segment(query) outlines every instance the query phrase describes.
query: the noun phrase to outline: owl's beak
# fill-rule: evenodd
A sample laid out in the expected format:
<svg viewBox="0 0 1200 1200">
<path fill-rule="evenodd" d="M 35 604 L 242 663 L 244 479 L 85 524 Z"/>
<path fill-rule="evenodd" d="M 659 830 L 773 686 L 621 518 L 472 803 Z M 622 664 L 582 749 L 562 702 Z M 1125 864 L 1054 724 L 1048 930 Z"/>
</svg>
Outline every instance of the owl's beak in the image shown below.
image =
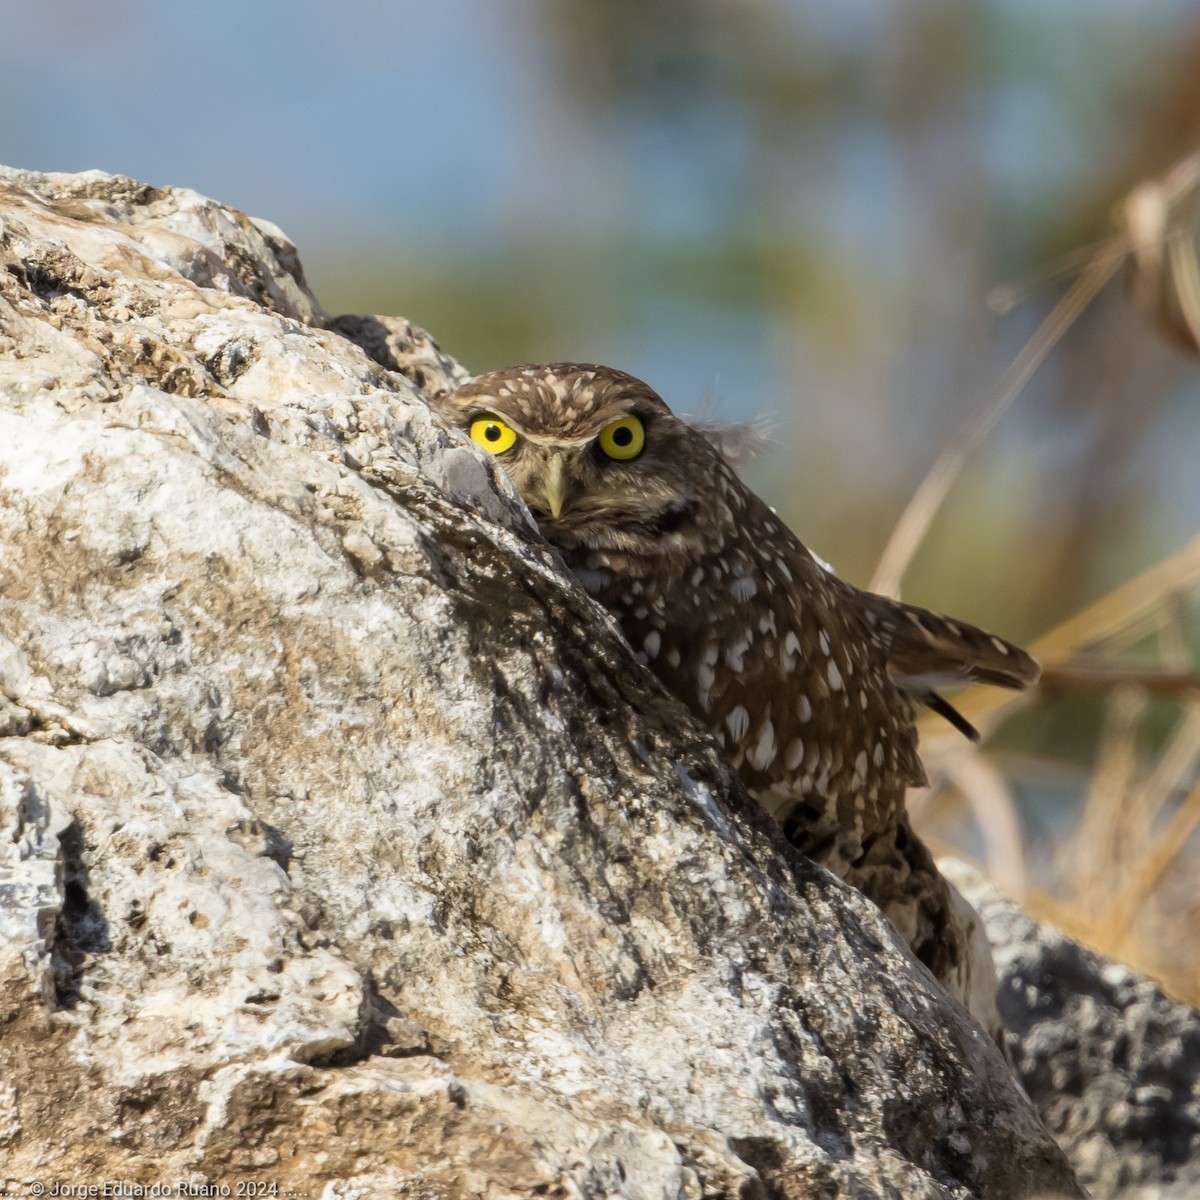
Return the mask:
<svg viewBox="0 0 1200 1200">
<path fill-rule="evenodd" d="M 552 517 L 556 519 L 560 517 L 567 495 L 567 481 L 565 475 L 565 460 L 562 453 L 553 453 L 547 463 L 543 488 L 545 499 Z"/>
</svg>

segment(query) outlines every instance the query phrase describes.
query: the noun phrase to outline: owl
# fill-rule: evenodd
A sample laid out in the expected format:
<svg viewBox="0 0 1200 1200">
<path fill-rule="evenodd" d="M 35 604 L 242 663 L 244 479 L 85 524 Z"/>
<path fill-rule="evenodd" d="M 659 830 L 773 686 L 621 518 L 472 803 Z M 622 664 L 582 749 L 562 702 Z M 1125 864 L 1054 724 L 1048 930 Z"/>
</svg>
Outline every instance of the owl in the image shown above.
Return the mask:
<svg viewBox="0 0 1200 1200">
<path fill-rule="evenodd" d="M 975 957 L 970 920 L 909 824 L 904 792 L 925 782 L 914 722 L 917 705 L 933 707 L 970 735 L 973 731 L 935 689 L 974 680 L 1019 689 L 1037 678 L 1036 662 L 1018 647 L 974 627 L 853 587 L 812 554 L 765 503 L 745 487 L 714 441 L 678 418 L 649 386 L 626 373 L 596 365 L 557 363 L 517 367 L 479 376 L 437 402 L 440 413 L 492 456 L 511 478 L 547 538 L 583 586 L 615 616 L 634 654 L 717 736 L 752 796 L 779 822 L 794 845 L 866 894 L 891 919 L 914 953 L 953 994 L 970 1001 Z"/>
</svg>

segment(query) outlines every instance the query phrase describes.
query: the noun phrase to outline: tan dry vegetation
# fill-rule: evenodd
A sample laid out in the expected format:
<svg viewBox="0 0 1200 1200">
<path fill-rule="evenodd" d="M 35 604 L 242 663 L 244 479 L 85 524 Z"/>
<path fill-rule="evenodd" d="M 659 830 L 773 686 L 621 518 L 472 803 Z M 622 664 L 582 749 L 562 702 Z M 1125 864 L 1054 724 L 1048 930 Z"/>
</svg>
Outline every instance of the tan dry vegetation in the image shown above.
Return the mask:
<svg viewBox="0 0 1200 1200">
<path fill-rule="evenodd" d="M 1032 647 L 1044 666 L 1039 690 L 1031 698 L 979 687 L 959 695 L 957 706 L 987 737 L 1025 706 L 1080 689 L 1098 689 L 1103 698 L 1103 727 L 1079 819 L 1057 855 L 1051 885 L 1034 887 L 1026 860 L 1029 839 L 1016 798 L 1017 785 L 1051 775 L 1060 765 L 1038 755 L 996 756 L 948 738 L 931 717 L 924 732 L 933 786 L 914 799 L 914 815 L 940 849 L 962 852 L 945 841 L 946 818 L 969 821 L 979 831 L 991 875 L 1030 911 L 1096 949 L 1157 978 L 1174 994 L 1200 1005 L 1200 891 L 1194 883 L 1200 864 L 1200 670 L 1187 630 L 1200 598 L 1200 542 L 1200 536 L 1046 633 Z M 872 587 L 896 595 L 905 571 L 966 461 L 1077 318 L 1122 267 L 1127 270 L 1130 297 L 1166 339 L 1194 354 L 1200 352 L 1200 263 L 1196 242 L 1196 218 L 1200 189 L 1200 152 L 1182 159 L 1161 177 L 1138 184 L 1118 207 L 1114 233 L 1089 252 L 1076 279 L 974 414 L 946 446 L 905 510 L 882 556 Z"/>
</svg>

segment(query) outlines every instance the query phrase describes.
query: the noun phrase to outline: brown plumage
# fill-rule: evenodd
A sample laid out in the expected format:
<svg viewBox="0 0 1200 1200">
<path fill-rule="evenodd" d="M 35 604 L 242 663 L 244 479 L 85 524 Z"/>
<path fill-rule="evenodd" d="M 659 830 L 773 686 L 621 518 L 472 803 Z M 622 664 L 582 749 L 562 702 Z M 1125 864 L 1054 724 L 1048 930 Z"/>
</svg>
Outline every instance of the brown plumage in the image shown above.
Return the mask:
<svg viewBox="0 0 1200 1200">
<path fill-rule="evenodd" d="M 917 752 L 913 705 L 922 701 L 970 730 L 936 691 L 942 685 L 980 681 L 1018 688 L 1036 680 L 1038 667 L 1021 649 L 970 626 L 860 590 L 839 579 L 788 530 L 768 506 L 744 486 L 714 443 L 676 417 L 652 389 L 626 373 L 594 365 L 552 364 L 514 368 L 478 377 L 438 403 L 442 414 L 494 453 L 521 492 L 545 535 L 587 589 L 615 614 L 633 651 L 719 738 L 749 790 L 779 821 L 797 846 L 867 894 L 887 913 L 918 955 L 949 988 L 966 999 L 970 991 L 970 948 L 954 898 L 907 820 L 904 789 L 926 779 Z"/>
</svg>

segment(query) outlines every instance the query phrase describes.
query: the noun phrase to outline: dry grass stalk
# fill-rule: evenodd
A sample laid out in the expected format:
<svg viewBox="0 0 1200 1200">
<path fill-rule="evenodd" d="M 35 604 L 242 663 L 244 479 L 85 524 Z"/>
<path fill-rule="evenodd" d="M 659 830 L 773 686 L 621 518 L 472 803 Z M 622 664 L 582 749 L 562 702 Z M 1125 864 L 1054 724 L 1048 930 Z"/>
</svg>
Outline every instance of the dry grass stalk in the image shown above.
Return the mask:
<svg viewBox="0 0 1200 1200">
<path fill-rule="evenodd" d="M 1200 197 L 1200 152 L 1183 159 L 1161 178 L 1145 182 L 1133 189 L 1121 204 L 1119 220 L 1131 244 L 1131 294 L 1136 304 L 1151 315 L 1163 335 L 1177 346 L 1192 353 L 1200 352 L 1200 270 L 1195 239 L 1197 204 Z"/>
<path fill-rule="evenodd" d="M 1127 891 L 1117 902 L 1118 915 L 1125 923 L 1118 928 L 1121 934 L 1126 933 L 1145 897 L 1158 887 L 1170 866 L 1181 856 L 1189 840 L 1200 824 L 1200 784 L 1192 790 L 1139 861 Z"/>
<path fill-rule="evenodd" d="M 1128 251 L 1124 238 L 1118 237 L 1106 242 L 1039 327 L 977 409 L 940 454 L 902 514 L 882 554 L 868 589 L 886 595 L 898 597 L 901 581 L 937 513 L 972 452 L 980 445 L 1060 340 L 1118 270 Z"/>
<path fill-rule="evenodd" d="M 902 514 L 884 550 L 869 589 L 887 595 L 898 596 L 902 579 L 937 513 L 972 452 L 979 446 L 1045 359 L 1126 260 L 1130 261 L 1134 302 L 1154 316 L 1159 328 L 1171 341 L 1196 353 L 1200 346 L 1200 267 L 1195 239 L 1196 208 L 1200 201 L 1200 152 L 1182 159 L 1160 178 L 1142 182 L 1127 195 L 1118 208 L 1117 232 L 1100 243 L 1090 254 L 1079 275 L 975 411 L 939 455 Z"/>
<path fill-rule="evenodd" d="M 1145 785 L 1130 798 L 1128 810 L 1135 813 L 1145 832 L 1134 845 L 1126 846 L 1122 858 L 1119 891 L 1107 899 L 1099 925 L 1100 936 L 1118 952 L 1124 948 L 1137 916 L 1145 907 L 1169 868 L 1183 852 L 1200 813 L 1200 804 L 1193 786 L 1200 763 L 1200 702 L 1189 707 Z M 1167 821 L 1160 833 L 1153 833 L 1171 802 L 1176 796 L 1188 796 Z"/>
<path fill-rule="evenodd" d="M 931 766 L 957 789 L 969 807 L 973 819 L 983 835 L 987 872 L 1005 893 L 1020 902 L 1024 896 L 1028 883 L 1020 818 L 1015 800 L 1002 771 L 969 742 L 957 752 L 941 756 Z"/>
<path fill-rule="evenodd" d="M 1200 592 L 1200 534 L 1182 548 L 1092 604 L 1035 641 L 1031 650 L 1048 669 L 1068 663 L 1080 652 L 1115 643 L 1127 645 L 1160 631 L 1166 618 L 1164 605 L 1174 605 L 1179 597 L 1189 597 Z M 954 699 L 955 707 L 984 734 L 993 731 L 1000 721 L 1031 701 L 1028 693 L 1012 693 L 980 685 L 959 692 Z M 933 743 L 949 735 L 940 719 L 927 714 L 921 721 L 922 737 Z"/>
<path fill-rule="evenodd" d="M 1200 691 L 1200 672 L 1185 670 L 1164 670 L 1074 659 L 1065 663 L 1044 665 L 1040 683 L 1041 690 L 1046 693 L 1077 688 L 1138 688 L 1153 696 L 1175 698 Z"/>
<path fill-rule="evenodd" d="M 1174 672 L 1187 673 L 1192 665 L 1192 655 L 1188 640 L 1187 626 L 1191 605 L 1191 598 L 1187 592 L 1177 592 L 1165 598 L 1163 608 L 1164 621 L 1158 636 L 1161 660 L 1167 669 Z"/>
<path fill-rule="evenodd" d="M 1131 827 L 1129 798 L 1135 783 L 1138 765 L 1137 734 L 1147 703 L 1145 694 L 1135 689 L 1121 689 L 1109 697 L 1100 751 L 1076 833 L 1068 849 L 1069 869 L 1065 872 L 1073 900 L 1088 912 L 1104 911 L 1112 900 L 1113 890 L 1119 881 L 1128 840 L 1137 836 L 1137 830 Z"/>
<path fill-rule="evenodd" d="M 1068 856 L 1065 901 L 1027 887 L 1019 816 L 1013 796 L 1000 771 L 972 749 L 954 750 L 936 723 L 923 728 L 930 762 L 966 803 L 984 837 L 989 869 L 1004 889 L 1023 897 L 1030 911 L 1099 950 L 1157 977 L 1176 994 L 1200 1001 L 1200 959 L 1182 964 L 1169 962 L 1171 913 L 1160 915 L 1159 928 L 1141 941 L 1134 937 L 1170 870 L 1182 861 L 1200 826 L 1200 676 L 1188 645 L 1186 616 L 1200 589 L 1200 535 L 1177 552 L 1050 631 L 1032 647 L 1043 662 L 1046 691 L 1090 686 L 1109 689 L 1108 714 L 1097 763 Z M 1120 205 L 1116 234 L 1091 251 L 1080 275 L 988 396 L 935 462 L 897 524 L 870 586 L 896 596 L 905 572 L 962 467 L 1044 359 L 1122 263 L 1128 261 L 1132 299 L 1173 343 L 1200 353 L 1200 262 L 1194 233 L 1200 197 L 1200 155 L 1186 157 L 1162 177 L 1135 187 Z M 1139 761 L 1138 742 L 1150 695 L 1180 700 L 1185 707 L 1164 749 L 1148 772 Z M 1030 699 L 978 686 L 956 697 L 956 708 L 985 733 Z M 1118 664 L 1109 658 L 1158 634 L 1160 664 Z M 1079 658 L 1103 647 L 1107 660 Z"/>
</svg>

